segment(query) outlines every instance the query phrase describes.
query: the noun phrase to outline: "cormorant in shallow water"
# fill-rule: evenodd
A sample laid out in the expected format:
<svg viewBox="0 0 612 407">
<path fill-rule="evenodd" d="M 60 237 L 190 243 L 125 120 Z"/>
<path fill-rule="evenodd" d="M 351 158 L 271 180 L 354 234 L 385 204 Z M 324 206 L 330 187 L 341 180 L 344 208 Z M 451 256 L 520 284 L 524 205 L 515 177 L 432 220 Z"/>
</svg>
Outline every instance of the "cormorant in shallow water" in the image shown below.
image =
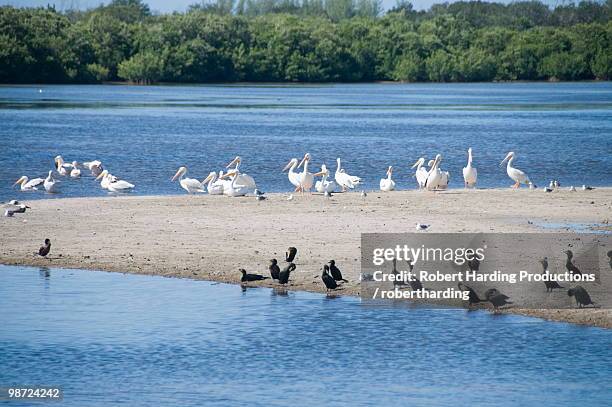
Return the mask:
<svg viewBox="0 0 612 407">
<path fill-rule="evenodd" d="M 568 296 L 574 296 L 577 304 L 580 309 L 584 306 L 591 305 L 595 306 L 595 305 L 587 291 L 583 287 L 579 285 L 575 287 L 568 290 Z"/>
<path fill-rule="evenodd" d="M 560 289 L 565 287 L 559 285 L 556 281 L 552 280 L 553 281 L 544 281 L 546 288 L 546 292 L 551 292 L 555 289 Z M 542 264 L 543 270 L 542 274 L 548 275 L 548 261 L 547 257 L 545 257 L 539 261 Z"/>
<path fill-rule="evenodd" d="M 46 238 L 44 242 L 44 245 L 39 248 L 38 254 L 43 257 L 45 257 L 49 254 L 51 247 L 51 243 L 50 239 Z"/>
<path fill-rule="evenodd" d="M 338 286 L 335 279 L 328 272 L 330 268 L 328 265 L 324 265 L 323 271 L 321 276 L 322 280 L 325 285 L 327 289 L 327 291 L 336 289 Z"/>
<path fill-rule="evenodd" d="M 570 250 L 564 251 L 567 256 L 566 265 L 566 269 L 572 274 L 582 275 L 582 272 L 573 264 L 572 260 L 573 256 L 573 252 Z"/>
<path fill-rule="evenodd" d="M 344 279 L 343 280 L 342 274 L 340 270 L 335 264 L 335 260 L 330 260 L 329 263 L 329 267 L 328 267 L 331 273 L 331 275 L 335 281 L 339 281 L 348 282 L 348 280 Z"/>
<path fill-rule="evenodd" d="M 466 285 L 461 282 L 458 283 L 458 288 L 463 291 L 467 291 L 469 292 L 468 297 L 468 304 L 469 306 L 482 302 L 486 302 L 486 300 L 482 299 L 480 299 L 476 292 L 470 287 Z"/>
<path fill-rule="evenodd" d="M 280 284 L 287 284 L 289 280 L 290 274 L 290 273 L 296 269 L 296 265 L 294 263 L 290 263 L 279 273 L 279 277 L 278 280 Z"/>
<path fill-rule="evenodd" d="M 287 252 L 286 253 L 286 262 L 291 263 L 293 262 L 297 253 L 297 248 L 293 247 L 289 247 Z"/>
<path fill-rule="evenodd" d="M 269 268 L 270 274 L 272 279 L 277 280 L 279 279 L 280 268 L 277 263 L 277 260 L 275 259 L 271 259 L 270 262 Z"/>
<path fill-rule="evenodd" d="M 495 310 L 496 310 L 500 307 L 508 304 L 512 304 L 512 302 L 508 301 L 510 298 L 507 296 L 499 292 L 499 291 L 495 289 L 491 289 L 487 291 L 486 299 L 493 305 Z"/>
<path fill-rule="evenodd" d="M 241 282 L 259 281 L 269 278 L 258 274 L 248 274 L 245 269 L 241 269 L 239 271 L 242 273 Z"/>
</svg>

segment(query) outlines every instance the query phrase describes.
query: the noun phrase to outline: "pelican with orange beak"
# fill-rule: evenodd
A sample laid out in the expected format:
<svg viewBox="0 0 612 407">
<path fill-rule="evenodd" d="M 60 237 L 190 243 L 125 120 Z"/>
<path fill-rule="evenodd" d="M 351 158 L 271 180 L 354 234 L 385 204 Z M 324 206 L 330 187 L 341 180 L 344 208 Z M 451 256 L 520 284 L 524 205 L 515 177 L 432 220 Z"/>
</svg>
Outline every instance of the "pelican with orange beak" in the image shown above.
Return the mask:
<svg viewBox="0 0 612 407">
<path fill-rule="evenodd" d="M 68 168 L 72 168 L 72 164 L 66 163 L 61 155 L 57 155 L 54 159 L 57 171 L 60 175 L 65 176 L 69 174 Z"/>
<path fill-rule="evenodd" d="M 38 189 L 37 186 L 44 183 L 44 179 L 42 178 L 36 178 L 29 180 L 29 178 L 25 175 L 21 177 L 13 184 L 13 186 L 18 185 L 20 185 L 20 190 L 23 191 L 34 191 Z"/>
<path fill-rule="evenodd" d="M 308 171 L 308 166 L 311 156 L 309 153 L 306 153 L 303 158 L 301 162 L 299 163 L 298 168 L 303 167 L 303 171 L 297 174 L 298 186 L 298 190 L 302 192 L 310 191 L 312 187 L 314 182 L 314 178 L 313 174 Z"/>
<path fill-rule="evenodd" d="M 507 161 L 507 174 L 515 183 L 511 188 L 516 189 L 520 187 L 520 184 L 524 183 L 527 185 L 531 185 L 532 183 L 526 173 L 512 166 L 514 160 L 516 156 L 514 152 L 509 152 L 504 159 L 500 164 L 500 168 Z"/>
<path fill-rule="evenodd" d="M 322 179 L 320 181 L 316 181 L 315 186 L 315 190 L 320 193 L 330 193 L 334 192 L 337 184 L 333 181 L 328 180 L 329 175 L 329 171 L 324 163 L 321 167 L 321 171 L 317 173 L 313 174 L 313 176 L 322 176 Z"/>
<path fill-rule="evenodd" d="M 124 180 L 120 180 L 116 177 L 109 173 L 108 170 L 104 170 L 96 179 L 102 178 L 101 184 L 103 188 L 107 189 L 111 192 L 129 192 L 136 187 L 135 185 Z"/>
<path fill-rule="evenodd" d="M 179 183 L 182 188 L 186 190 L 189 194 L 200 193 L 205 192 L 204 187 L 202 183 L 196 179 L 192 178 L 185 178 L 187 171 L 187 166 L 181 166 L 171 180 L 173 182 L 179 179 Z"/>
<path fill-rule="evenodd" d="M 224 186 L 227 181 L 222 179 L 218 179 L 217 173 L 215 171 L 211 171 L 209 174 L 202 182 L 203 185 L 207 184 L 207 190 L 210 195 L 222 195 L 224 191 Z M 221 178 L 223 176 L 223 172 L 221 170 L 220 174 Z"/>
<path fill-rule="evenodd" d="M 240 167 L 242 160 L 240 156 L 236 156 L 226 167 L 228 170 L 228 175 L 237 177 L 236 181 L 236 185 L 246 188 L 251 190 L 248 192 L 253 192 L 256 188 L 256 183 L 254 179 L 249 175 L 245 173 L 240 173 Z M 230 169 L 234 165 L 236 166 Z"/>
<path fill-rule="evenodd" d="M 389 192 L 394 190 L 395 188 L 395 181 L 392 180 L 393 167 L 389 166 L 386 175 L 387 173 L 387 178 L 380 179 L 380 190 L 385 192 Z"/>
</svg>

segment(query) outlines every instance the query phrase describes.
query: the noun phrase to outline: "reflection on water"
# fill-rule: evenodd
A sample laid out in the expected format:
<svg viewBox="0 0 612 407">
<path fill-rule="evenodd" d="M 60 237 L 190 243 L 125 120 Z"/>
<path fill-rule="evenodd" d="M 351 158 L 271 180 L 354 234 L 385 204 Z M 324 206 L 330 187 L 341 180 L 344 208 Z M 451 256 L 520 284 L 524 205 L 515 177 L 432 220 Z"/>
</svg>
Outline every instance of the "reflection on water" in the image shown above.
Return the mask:
<svg viewBox="0 0 612 407">
<path fill-rule="evenodd" d="M 610 385 L 612 370 L 612 331 L 520 317 L 454 309 L 428 309 L 400 304 L 374 307 L 361 306 L 358 299 L 270 289 L 243 289 L 234 285 L 113 273 L 0 266 L 0 384 L 56 384 L 65 387 L 64 406 L 234 405 L 482 405 L 576 405 L 584 401 L 590 406 L 607 406 L 612 396 Z"/>
<path fill-rule="evenodd" d="M 312 170 L 324 163 L 335 172 L 335 157 L 341 157 L 347 172 L 363 177 L 365 189 L 377 189 L 389 165 L 393 165 L 398 189 L 416 188 L 411 165 L 419 157 L 433 158 L 437 152 L 443 155 L 442 168 L 451 172 L 451 187 L 463 187 L 461 172 L 466 163 L 466 149 L 473 146 L 480 187 L 507 187 L 512 183 L 498 164 L 510 149 L 518 154 L 516 166 L 525 170 L 536 184 L 547 185 L 551 179 L 559 179 L 563 185 L 612 185 L 612 155 L 610 151 L 612 82 L 592 83 L 468 84 L 365 84 L 310 86 L 157 86 L 147 87 L 113 86 L 45 86 L 38 92 L 39 86 L 0 86 L 0 160 L 8 165 L 0 166 L 0 199 L 78 196 L 102 196 L 107 194 L 90 176 L 77 180 L 62 179 L 61 194 L 19 193 L 10 186 L 20 176 L 39 177 L 52 168 L 54 155 L 60 154 L 69 161 L 101 159 L 112 173 L 137 185 L 134 194 L 176 194 L 184 191 L 169 179 L 180 165 L 188 166 L 190 176 L 201 180 L 212 170 L 221 170 L 236 154 L 243 157 L 242 170 L 253 175 L 262 191 L 288 191 L 293 189 L 281 169 L 290 158 L 312 153 Z"/>
</svg>

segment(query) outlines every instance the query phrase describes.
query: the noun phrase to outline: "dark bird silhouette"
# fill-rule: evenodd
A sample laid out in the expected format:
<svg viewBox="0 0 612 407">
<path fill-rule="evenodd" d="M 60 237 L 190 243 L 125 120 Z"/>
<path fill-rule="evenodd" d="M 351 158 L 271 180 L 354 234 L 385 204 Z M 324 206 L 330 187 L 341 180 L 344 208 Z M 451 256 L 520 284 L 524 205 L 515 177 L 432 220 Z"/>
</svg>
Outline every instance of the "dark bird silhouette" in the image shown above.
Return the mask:
<svg viewBox="0 0 612 407">
<path fill-rule="evenodd" d="M 287 252 L 286 253 L 286 262 L 291 263 L 293 262 L 297 254 L 297 248 L 293 247 L 289 247 Z"/>
<path fill-rule="evenodd" d="M 486 300 L 485 299 L 481 299 L 474 290 L 470 287 L 466 285 L 461 282 L 458 283 L 458 288 L 463 291 L 467 291 L 469 292 L 468 303 L 469 306 L 482 302 L 486 302 Z"/>
<path fill-rule="evenodd" d="M 423 285 L 413 272 L 414 266 L 411 260 L 410 259 L 406 260 L 406 261 L 409 267 L 410 276 L 410 280 L 408 282 L 410 286 L 413 291 L 419 291 L 423 289 Z"/>
<path fill-rule="evenodd" d="M 51 243 L 50 239 L 46 238 L 44 242 L 44 245 L 39 248 L 38 255 L 44 257 L 45 257 L 49 254 L 51 247 Z"/>
<path fill-rule="evenodd" d="M 271 259 L 270 262 L 269 268 L 270 274 L 272 279 L 277 280 L 279 279 L 280 269 L 280 268 L 277 263 L 277 260 L 275 259 Z"/>
<path fill-rule="evenodd" d="M 335 281 L 339 281 L 348 282 L 348 280 L 344 279 L 343 280 L 342 274 L 340 270 L 335 264 L 335 260 L 330 260 L 329 263 L 329 269 L 331 273 L 331 275 Z"/>
<path fill-rule="evenodd" d="M 324 265 L 323 271 L 321 277 L 322 280 L 326 287 L 327 291 L 336 289 L 339 286 L 333 276 L 331 276 L 328 272 L 330 268 L 328 265 Z"/>
<path fill-rule="evenodd" d="M 564 252 L 567 256 L 566 265 L 566 269 L 572 274 L 576 274 L 582 276 L 582 272 L 573 264 L 572 260 L 573 256 L 573 252 L 570 250 L 568 250 Z"/>
<path fill-rule="evenodd" d="M 559 285 L 556 281 L 552 280 L 549 281 L 547 280 L 544 281 L 546 288 L 546 292 L 551 292 L 555 289 L 561 289 L 565 287 Z M 548 270 L 548 261 L 547 257 L 545 257 L 539 261 L 542 265 L 543 269 L 542 274 L 547 275 L 548 275 L 549 271 Z"/>
<path fill-rule="evenodd" d="M 612 270 L 612 250 L 611 250 L 607 252 L 607 256 L 609 257 L 609 265 Z"/>
<path fill-rule="evenodd" d="M 508 301 L 510 298 L 502 293 L 495 289 L 489 289 L 488 291 L 487 289 L 486 297 L 488 301 L 490 301 L 496 311 L 498 308 L 508 304 L 512 304 L 512 302 Z"/>
<path fill-rule="evenodd" d="M 241 282 L 259 281 L 269 278 L 258 274 L 248 274 L 245 269 L 241 269 L 239 271 L 242 273 Z"/>
<path fill-rule="evenodd" d="M 479 271 L 480 262 L 477 258 L 473 258 L 469 260 L 468 259 L 467 263 L 469 270 L 474 271 Z"/>
<path fill-rule="evenodd" d="M 595 305 L 587 291 L 583 287 L 579 285 L 575 287 L 568 290 L 568 296 L 572 297 L 573 296 L 575 297 L 576 303 L 579 308 L 581 308 L 584 306 L 591 305 L 595 306 Z"/>
<path fill-rule="evenodd" d="M 281 284 L 287 284 L 289 280 L 290 274 L 290 273 L 296 269 L 296 265 L 293 263 L 289 263 L 279 274 L 278 282 Z"/>
</svg>

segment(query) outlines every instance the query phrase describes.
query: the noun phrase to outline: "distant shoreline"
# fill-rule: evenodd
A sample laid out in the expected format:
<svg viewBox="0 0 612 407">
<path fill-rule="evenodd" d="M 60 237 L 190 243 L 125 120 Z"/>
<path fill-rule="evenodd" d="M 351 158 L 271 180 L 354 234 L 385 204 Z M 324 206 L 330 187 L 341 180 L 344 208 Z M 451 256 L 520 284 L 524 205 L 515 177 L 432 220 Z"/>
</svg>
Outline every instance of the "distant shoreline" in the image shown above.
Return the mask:
<svg viewBox="0 0 612 407">
<path fill-rule="evenodd" d="M 390 193 L 372 192 L 364 199 L 357 193 L 338 194 L 327 200 L 321 196 L 295 194 L 291 202 L 281 193 L 268 194 L 268 199 L 260 203 L 252 197 L 236 198 L 205 195 L 100 197 L 34 200 L 27 202 L 33 209 L 10 218 L 1 217 L 0 264 L 86 269 L 238 283 L 240 279 L 239 268 L 266 275 L 269 259 L 276 258 L 282 263 L 287 246 L 298 247 L 297 270 L 291 276 L 289 289 L 324 293 L 325 289 L 320 280 L 321 265 L 334 258 L 349 282 L 336 294 L 358 296 L 360 292 L 360 233 L 379 232 L 399 233 L 414 230 L 415 222 L 427 222 L 435 233 L 467 232 L 524 233 L 565 231 L 557 225 L 603 225 L 597 231 L 607 235 L 612 232 L 612 225 L 602 223 L 610 216 L 609 203 L 612 199 L 612 188 L 598 188 L 593 191 L 559 191 L 547 194 L 524 190 L 453 190 L 434 194 L 415 191 L 399 191 Z M 612 328 L 612 309 L 518 309 L 510 308 L 502 312 L 532 316 L 558 321 Z M 43 259 L 32 254 L 48 236 L 53 242 L 51 259 Z M 252 286 L 276 287 L 276 283 L 267 280 Z M 588 287 L 596 298 L 606 294 L 593 287 Z M 554 298 L 567 302 L 567 295 L 559 291 Z"/>
</svg>

